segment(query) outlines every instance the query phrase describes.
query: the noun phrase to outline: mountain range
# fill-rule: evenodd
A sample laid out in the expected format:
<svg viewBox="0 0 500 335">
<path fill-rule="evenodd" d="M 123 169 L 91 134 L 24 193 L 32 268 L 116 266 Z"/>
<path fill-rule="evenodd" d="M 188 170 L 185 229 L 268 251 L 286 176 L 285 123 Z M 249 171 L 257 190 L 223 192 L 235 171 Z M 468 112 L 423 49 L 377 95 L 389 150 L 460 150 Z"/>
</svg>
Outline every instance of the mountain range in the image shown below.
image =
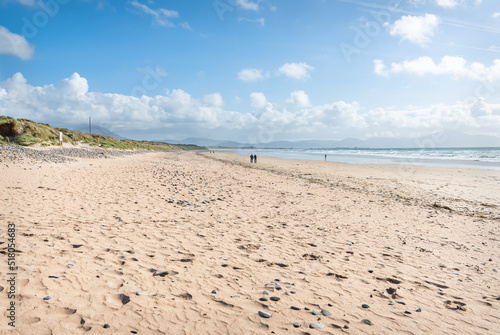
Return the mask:
<svg viewBox="0 0 500 335">
<path fill-rule="evenodd" d="M 440 133 L 434 133 L 424 137 L 410 139 L 410 138 L 401 139 L 387 138 L 380 137 L 367 139 L 361 139 L 349 138 L 341 140 L 313 140 L 291 141 L 275 141 L 267 143 L 245 143 L 227 140 L 216 140 L 204 138 L 187 138 L 183 140 L 164 140 L 164 142 L 175 144 L 195 144 L 200 146 L 215 147 L 243 148 L 247 147 L 258 148 L 294 148 L 298 149 L 315 148 L 438 148 L 461 147 L 500 147 L 500 137 L 481 135 L 471 135 L 456 131 L 447 131 Z"/>
</svg>

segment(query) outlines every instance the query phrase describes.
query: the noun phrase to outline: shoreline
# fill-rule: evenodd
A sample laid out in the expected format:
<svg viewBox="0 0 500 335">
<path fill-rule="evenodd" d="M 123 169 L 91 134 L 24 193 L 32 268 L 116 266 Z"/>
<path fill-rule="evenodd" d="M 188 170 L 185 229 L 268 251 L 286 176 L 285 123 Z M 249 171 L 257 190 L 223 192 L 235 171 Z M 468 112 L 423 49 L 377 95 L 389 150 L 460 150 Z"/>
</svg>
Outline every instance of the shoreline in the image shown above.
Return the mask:
<svg viewBox="0 0 500 335">
<path fill-rule="evenodd" d="M 360 164 L 370 165 L 374 164 L 381 165 L 393 165 L 395 164 L 417 166 L 439 167 L 460 168 L 468 168 L 494 170 L 500 170 L 500 162 L 495 162 L 477 159 L 470 159 L 443 157 L 438 158 L 432 157 L 402 157 L 383 155 L 367 155 L 370 150 L 382 151 L 386 150 L 399 151 L 403 151 L 407 150 L 414 151 L 422 149 L 334 149 L 335 153 L 328 152 L 333 149 L 304 149 L 297 150 L 285 149 L 219 149 L 218 152 L 231 152 L 243 155 L 249 155 L 253 153 L 260 153 L 260 156 L 265 156 L 286 159 L 296 159 L 312 161 L 324 161 L 324 154 L 328 153 L 327 161 L 332 162 L 361 165 Z M 500 150 L 500 148 L 450 148 L 454 150 L 463 149 L 491 149 Z M 344 151 L 350 151 L 353 150 L 360 151 L 355 154 L 348 154 Z M 446 150 L 449 148 L 444 148 L 441 150 Z"/>
<path fill-rule="evenodd" d="M 334 334 L 344 332 L 374 334 L 428 333 L 453 334 L 495 334 L 500 314 L 499 221 L 467 215 L 411 200 L 434 194 L 445 197 L 449 192 L 464 201 L 476 202 L 496 178 L 483 170 L 424 169 L 402 166 L 384 167 L 282 160 L 261 156 L 257 164 L 235 154 L 178 152 L 150 152 L 108 159 L 78 158 L 74 161 L 60 164 L 45 162 L 0 164 L 0 207 L 0 237 L 7 237 L 7 223 L 16 226 L 16 305 L 16 327 L 11 334 L 50 333 L 149 334 L 243 334 L 247 333 Z M 0 332 L 9 330 L 6 306 Z M 7 294 L 1 294 L 0 307 L 9 305 Z M 309 327 L 320 322 L 325 328 L 319 331 Z M 259 311 L 270 314 L 270 319 L 260 316 Z M 5 265 L 0 268 L 2 276 L 6 276 Z"/>
</svg>

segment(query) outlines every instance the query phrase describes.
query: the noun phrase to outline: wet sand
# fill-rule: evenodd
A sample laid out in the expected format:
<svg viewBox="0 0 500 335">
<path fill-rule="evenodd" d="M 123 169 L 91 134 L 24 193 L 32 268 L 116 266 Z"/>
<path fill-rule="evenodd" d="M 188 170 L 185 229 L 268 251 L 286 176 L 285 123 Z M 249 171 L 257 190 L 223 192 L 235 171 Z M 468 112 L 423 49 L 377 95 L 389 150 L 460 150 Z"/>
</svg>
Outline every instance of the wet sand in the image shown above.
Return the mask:
<svg viewBox="0 0 500 335">
<path fill-rule="evenodd" d="M 2 250 L 7 251 L 8 222 L 16 226 L 16 298 L 8 300 L 7 257 L 5 253 L 0 269 L 2 277 L 0 303 L 3 313 L 0 332 L 8 330 L 7 308 L 12 300 L 16 303 L 16 326 L 12 334 L 213 334 L 345 334 L 496 334 L 500 318 L 499 231 L 500 177 L 499 171 L 405 166 L 354 165 L 326 162 L 296 161 L 259 157 L 259 164 L 250 164 L 248 157 L 221 153 L 142 153 L 108 159 L 75 158 L 73 162 L 0 162 L 0 213 Z M 312 323 L 322 324 L 324 329 L 309 329 Z"/>
</svg>

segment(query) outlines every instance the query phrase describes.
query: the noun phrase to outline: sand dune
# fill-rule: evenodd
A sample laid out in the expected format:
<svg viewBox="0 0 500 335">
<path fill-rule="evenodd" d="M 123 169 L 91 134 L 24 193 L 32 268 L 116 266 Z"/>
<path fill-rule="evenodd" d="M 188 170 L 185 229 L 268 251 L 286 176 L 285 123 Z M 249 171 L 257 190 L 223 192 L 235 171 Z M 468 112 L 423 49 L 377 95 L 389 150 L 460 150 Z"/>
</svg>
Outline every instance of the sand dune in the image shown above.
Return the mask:
<svg viewBox="0 0 500 335">
<path fill-rule="evenodd" d="M 67 163 L 0 163 L 0 194 L 1 248 L 5 250 L 8 223 L 16 223 L 17 303 L 16 326 L 12 331 L 7 319 L 9 302 L 5 280 L 0 284 L 3 315 L 0 332 L 10 330 L 12 334 L 252 334 L 431 334 L 497 334 L 500 321 L 499 228 L 500 176 L 498 171 L 430 168 L 407 166 L 362 166 L 332 163 L 283 160 L 261 157 L 258 164 L 250 164 L 247 157 L 220 153 L 147 153 L 109 159 L 81 159 Z M 7 258 L 4 254 L 1 270 L 3 278 L 7 278 Z M 312 322 L 324 325 L 323 329 L 309 329 Z M 269 313 L 271 318 L 259 317 L 259 311 Z"/>
</svg>

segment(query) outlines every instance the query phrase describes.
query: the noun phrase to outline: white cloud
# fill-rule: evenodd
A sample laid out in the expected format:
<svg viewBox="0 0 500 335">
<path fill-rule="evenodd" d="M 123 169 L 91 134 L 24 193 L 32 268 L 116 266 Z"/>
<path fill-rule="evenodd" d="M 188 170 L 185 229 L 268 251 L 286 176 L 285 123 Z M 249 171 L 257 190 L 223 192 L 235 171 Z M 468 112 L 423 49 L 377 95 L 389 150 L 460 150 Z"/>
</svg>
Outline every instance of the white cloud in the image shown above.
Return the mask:
<svg viewBox="0 0 500 335">
<path fill-rule="evenodd" d="M 265 26 L 265 19 L 261 17 L 262 18 L 252 19 L 240 17 L 239 19 L 238 17 L 238 22 L 248 22 L 255 23 L 260 26 L 262 27 Z"/>
<path fill-rule="evenodd" d="M 35 0 L 18 0 L 16 1 L 23 5 L 30 6 L 34 6 L 35 4 Z"/>
<path fill-rule="evenodd" d="M 436 0 L 436 4 L 439 6 L 446 8 L 453 8 L 458 5 L 458 4 L 457 0 Z"/>
<path fill-rule="evenodd" d="M 268 104 L 267 98 L 265 97 L 264 93 L 260 92 L 254 92 L 250 94 L 251 102 L 251 106 L 258 109 L 262 109 L 266 107 Z"/>
<path fill-rule="evenodd" d="M 0 115 L 26 118 L 64 127 L 79 126 L 87 122 L 90 115 L 95 122 L 104 122 L 117 132 L 127 131 L 131 134 L 151 134 L 152 129 L 157 129 L 158 138 L 183 138 L 202 133 L 213 138 L 219 138 L 225 133 L 244 141 L 262 132 L 267 136 L 259 137 L 272 140 L 274 136 L 291 139 L 320 138 L 331 138 L 332 134 L 343 137 L 362 136 L 368 134 L 389 134 L 407 136 L 449 128 L 464 131 L 473 131 L 477 133 L 497 133 L 500 126 L 500 105 L 489 104 L 482 100 L 466 103 L 460 102 L 450 105 L 435 105 L 427 107 L 410 107 L 399 109 L 376 108 L 365 112 L 357 102 L 339 101 L 317 106 L 305 106 L 294 113 L 273 105 L 261 91 L 250 94 L 251 106 L 258 110 L 253 113 L 243 113 L 223 109 L 224 101 L 218 92 L 197 99 L 181 89 L 168 90 L 165 95 L 136 97 L 119 94 L 107 94 L 89 91 L 88 81 L 77 73 L 57 83 L 43 86 L 31 86 L 20 72 L 0 84 Z M 305 105 L 305 94 L 295 93 L 296 101 Z"/>
<path fill-rule="evenodd" d="M 382 60 L 378 59 L 376 59 L 373 61 L 374 65 L 374 70 L 377 75 L 384 77 L 388 77 L 387 67 L 385 65 Z"/>
<path fill-rule="evenodd" d="M 500 17 L 500 12 L 495 12 L 492 16 L 492 18 L 496 18 L 495 19 Z"/>
<path fill-rule="evenodd" d="M 235 0 L 235 2 L 241 9 L 248 10 L 258 11 L 259 9 L 260 8 L 258 3 L 259 1 L 256 2 L 248 0 Z"/>
<path fill-rule="evenodd" d="M 403 16 L 392 25 L 390 25 L 390 35 L 400 37 L 402 41 L 405 40 L 425 47 L 431 40 L 439 25 L 439 19 L 436 15 L 430 14 L 426 14 L 423 16 Z"/>
<path fill-rule="evenodd" d="M 265 80 L 267 76 L 263 74 L 263 69 L 249 68 L 248 69 L 244 69 L 239 72 L 238 74 L 238 78 L 243 81 L 248 82 L 253 82 Z"/>
<path fill-rule="evenodd" d="M 30 59 L 33 55 L 34 51 L 34 47 L 29 44 L 24 36 L 20 35 L 11 32 L 6 28 L 0 25 L 0 54 L 11 54 L 16 56 L 24 60 Z"/>
<path fill-rule="evenodd" d="M 189 23 L 187 22 L 180 22 L 179 25 L 181 27 L 188 30 L 193 30 Z"/>
<path fill-rule="evenodd" d="M 400 63 L 392 63 L 390 69 L 386 67 L 381 60 L 374 60 L 374 72 L 380 76 L 387 76 L 391 73 L 404 73 L 415 74 L 420 76 L 429 75 L 447 75 L 455 79 L 464 78 L 481 81 L 492 82 L 496 82 L 500 81 L 500 59 L 495 59 L 490 67 L 478 62 L 474 62 L 469 65 L 465 59 L 461 57 L 451 56 L 444 56 L 439 63 L 435 63 L 433 59 L 429 57 L 422 57 L 412 60 L 406 60 Z"/>
<path fill-rule="evenodd" d="M 310 106 L 310 103 L 309 96 L 302 90 L 298 91 L 295 91 L 290 94 L 290 97 L 291 98 L 287 99 L 287 103 L 291 103 L 297 107 L 306 107 Z"/>
<path fill-rule="evenodd" d="M 299 80 L 302 80 L 310 78 L 309 70 L 310 71 L 314 70 L 314 67 L 311 66 L 306 63 L 286 63 L 278 69 L 278 73 L 279 73 L 288 77 Z"/>
<path fill-rule="evenodd" d="M 144 13 L 153 16 L 156 23 L 162 26 L 169 26 L 171 27 L 176 26 L 169 20 L 172 18 L 178 18 L 179 16 L 177 11 L 160 8 L 158 9 L 153 9 L 144 4 L 134 0 L 128 2 Z M 185 22 L 182 23 L 185 27 L 186 23 Z"/>
<path fill-rule="evenodd" d="M 220 93 L 212 93 L 214 94 L 205 95 L 203 102 L 208 106 L 219 108 L 221 108 L 224 106 L 224 102 L 222 97 Z"/>
</svg>

